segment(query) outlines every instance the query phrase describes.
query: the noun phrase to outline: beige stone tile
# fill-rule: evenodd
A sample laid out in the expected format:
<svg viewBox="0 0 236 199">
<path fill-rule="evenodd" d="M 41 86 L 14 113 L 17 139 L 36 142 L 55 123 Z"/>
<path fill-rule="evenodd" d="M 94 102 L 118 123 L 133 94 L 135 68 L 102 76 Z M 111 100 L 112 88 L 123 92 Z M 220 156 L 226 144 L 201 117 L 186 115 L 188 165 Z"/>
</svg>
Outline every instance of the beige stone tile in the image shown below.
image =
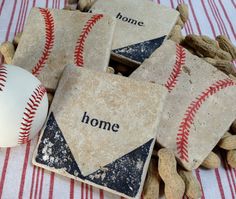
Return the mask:
<svg viewBox="0 0 236 199">
<path fill-rule="evenodd" d="M 178 160 L 186 169 L 190 170 L 198 167 L 201 163 L 215 146 L 219 140 L 228 129 L 233 121 L 236 117 L 236 109 L 233 105 L 236 98 L 236 83 L 223 73 L 201 59 L 189 53 L 188 51 L 171 41 L 166 41 L 162 46 L 154 52 L 150 59 L 148 59 L 135 71 L 129 77 L 138 80 L 151 81 L 165 86 L 169 92 L 157 132 L 157 141 L 163 146 L 172 149 L 175 153 Z"/>
<path fill-rule="evenodd" d="M 178 17 L 178 13 L 177 11 L 150 1 L 146 0 L 111 0 L 97 0 L 93 5 L 89 12 L 98 13 L 103 13 L 111 15 L 117 19 L 117 25 L 116 25 L 112 49 L 114 55 L 118 57 L 121 61 L 122 59 L 137 62 L 141 62 L 151 54 L 156 48 L 160 46 L 163 41 L 170 32 Z"/>
<path fill-rule="evenodd" d="M 113 34 L 115 25 L 115 20 L 106 15 L 85 14 L 78 11 L 72 11 L 52 9 L 33 8 L 30 13 L 21 39 L 14 57 L 13 64 L 20 66 L 33 73 L 48 89 L 55 90 L 57 84 L 65 65 L 68 64 L 74 64 L 80 67 L 87 67 L 94 70 L 101 71 L 105 71 L 109 61 Z"/>
<path fill-rule="evenodd" d="M 43 130 L 35 155 L 33 162 L 37 165 L 56 172 L 96 186 L 122 196 L 132 198 L 139 198 L 142 190 L 142 188 L 155 141 L 159 120 L 167 92 L 164 87 L 153 83 L 132 80 L 128 78 L 116 75 L 103 73 L 96 73 L 90 70 L 80 69 L 70 65 L 65 70 L 60 81 L 51 106 L 48 120 Z M 62 159 L 63 153 L 67 154 L 65 157 L 67 164 L 63 166 L 59 165 Z M 72 169 L 70 165 L 77 165 L 77 167 Z"/>
</svg>

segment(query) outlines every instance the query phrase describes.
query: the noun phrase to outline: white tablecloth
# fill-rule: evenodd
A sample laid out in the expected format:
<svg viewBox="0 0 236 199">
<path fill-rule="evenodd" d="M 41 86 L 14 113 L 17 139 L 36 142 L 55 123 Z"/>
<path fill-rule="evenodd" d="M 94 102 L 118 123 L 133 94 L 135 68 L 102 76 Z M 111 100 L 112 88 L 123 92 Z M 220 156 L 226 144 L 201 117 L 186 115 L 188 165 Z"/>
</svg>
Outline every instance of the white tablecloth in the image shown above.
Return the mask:
<svg viewBox="0 0 236 199">
<path fill-rule="evenodd" d="M 37 142 L 37 138 L 27 144 L 19 147 L 9 149 L 0 148 L 0 199 L 31 198 L 50 198 L 65 199 L 70 198 L 93 199 L 118 199 L 119 197 L 87 185 L 58 175 L 40 168 L 35 167 L 31 165 L 32 153 Z M 186 25 L 183 31 L 184 34 L 194 33 L 207 35 L 211 37 L 215 37 L 220 34 L 226 34 L 236 45 L 236 0 L 155 0 L 156 3 L 160 3 L 170 7 L 175 7 L 179 2 L 184 2 L 189 5 L 190 15 L 190 20 Z M 11 40 L 16 33 L 22 31 L 24 26 L 25 21 L 30 10 L 33 6 L 55 8 L 63 8 L 67 0 L 0 0 L 0 42 L 7 40 Z M 197 169 L 194 173 L 202 185 L 203 193 L 203 198 L 209 199 L 232 198 L 236 198 L 236 170 L 231 168 L 222 160 L 222 165 L 219 169 L 209 170 Z"/>
</svg>

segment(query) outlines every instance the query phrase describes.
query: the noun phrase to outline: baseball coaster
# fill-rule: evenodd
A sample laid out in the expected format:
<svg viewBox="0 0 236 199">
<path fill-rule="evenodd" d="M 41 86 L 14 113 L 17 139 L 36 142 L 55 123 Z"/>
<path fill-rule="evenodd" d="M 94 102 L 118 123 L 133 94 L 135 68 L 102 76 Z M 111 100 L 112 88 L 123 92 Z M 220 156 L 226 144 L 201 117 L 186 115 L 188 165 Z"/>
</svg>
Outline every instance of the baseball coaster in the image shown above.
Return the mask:
<svg viewBox="0 0 236 199">
<path fill-rule="evenodd" d="M 14 57 L 13 63 L 24 68 L 39 78 L 39 79 L 47 89 L 55 90 L 57 84 L 65 65 L 68 64 L 74 64 L 79 67 L 87 67 L 99 71 L 105 71 L 109 61 L 113 34 L 115 25 L 115 20 L 108 16 L 103 14 L 87 14 L 76 11 L 70 11 L 53 9 L 33 8 L 30 13 L 20 42 Z"/>
<path fill-rule="evenodd" d="M 116 18 L 117 20 L 116 30 L 115 30 L 112 49 L 112 58 L 118 61 L 122 62 L 126 61 L 134 62 L 138 64 L 142 63 L 145 59 L 149 57 L 153 51 L 161 45 L 168 35 L 176 21 L 178 16 L 178 12 L 174 10 L 150 1 L 144 0 L 111 0 L 97 0 L 93 5 L 90 10 L 90 12 L 95 13 L 103 13 L 108 14 Z"/>
<path fill-rule="evenodd" d="M 151 81 L 165 86 L 169 92 L 167 98 L 164 109 L 157 132 L 157 141 L 163 146 L 174 150 L 179 161 L 186 169 L 191 170 L 197 168 L 207 156 L 230 126 L 236 117 L 236 107 L 233 105 L 236 99 L 236 82 L 232 80 L 226 75 L 201 59 L 193 55 L 179 45 L 171 41 L 166 41 L 161 47 L 154 52 L 152 56 L 148 59 L 135 71 L 129 77 L 139 80 Z"/>
<path fill-rule="evenodd" d="M 146 82 L 142 82 L 111 74 L 101 73 L 96 73 L 90 70 L 75 67 L 71 64 L 64 71 L 50 109 L 48 119 L 43 129 L 33 160 L 33 164 L 69 177 L 98 187 L 119 195 L 130 198 L 140 198 L 141 193 L 148 167 L 156 136 L 157 128 L 164 101 L 167 93 L 165 88 L 156 84 Z"/>
</svg>

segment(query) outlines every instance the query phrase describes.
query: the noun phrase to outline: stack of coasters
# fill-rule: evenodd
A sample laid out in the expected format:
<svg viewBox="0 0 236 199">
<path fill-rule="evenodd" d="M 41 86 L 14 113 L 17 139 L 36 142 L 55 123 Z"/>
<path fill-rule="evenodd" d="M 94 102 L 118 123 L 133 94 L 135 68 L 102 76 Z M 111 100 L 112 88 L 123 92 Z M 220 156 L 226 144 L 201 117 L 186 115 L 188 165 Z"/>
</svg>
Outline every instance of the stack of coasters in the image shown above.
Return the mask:
<svg viewBox="0 0 236 199">
<path fill-rule="evenodd" d="M 152 54 L 151 58 L 147 59 L 139 68 L 130 75 L 130 77 L 139 80 L 151 81 L 165 86 L 169 92 L 161 119 L 157 134 L 157 141 L 164 147 L 172 149 L 175 153 L 178 160 L 186 169 L 191 170 L 197 168 L 215 146 L 223 135 L 229 128 L 231 124 L 236 118 L 236 108 L 234 105 L 236 98 L 236 82 L 232 80 L 226 75 L 201 59 L 193 55 L 179 45 L 171 41 L 166 41 L 163 45 Z"/>
<path fill-rule="evenodd" d="M 168 35 L 176 22 L 178 17 L 179 13 L 175 10 L 159 5 L 156 3 L 146 0 L 102 0 L 97 0 L 93 5 L 90 10 L 90 12 L 95 13 L 105 13 L 117 18 L 117 23 L 115 32 L 112 49 L 112 58 L 117 61 L 124 62 L 132 62 L 138 64 L 142 63 L 145 59 L 149 57 L 153 51 L 161 45 Z"/>
<path fill-rule="evenodd" d="M 46 88 L 50 90 L 55 90 L 57 84 L 65 65 L 70 63 L 80 67 L 87 67 L 99 71 L 105 71 L 109 61 L 113 35 L 115 25 L 115 21 L 112 17 L 101 14 L 85 14 L 78 11 L 71 11 L 51 9 L 33 8 L 30 13 L 24 31 L 13 60 L 13 64 L 20 66 L 36 75 Z"/>
<path fill-rule="evenodd" d="M 151 156 L 156 137 L 157 128 L 163 105 L 167 92 L 165 88 L 156 84 L 134 80 L 112 74 L 98 73 L 85 69 L 72 66 L 67 66 L 64 71 L 55 94 L 49 113 L 49 117 L 42 131 L 40 139 L 33 158 L 33 164 L 68 177 L 87 183 L 119 195 L 130 198 L 139 198 L 141 193 Z"/>
</svg>

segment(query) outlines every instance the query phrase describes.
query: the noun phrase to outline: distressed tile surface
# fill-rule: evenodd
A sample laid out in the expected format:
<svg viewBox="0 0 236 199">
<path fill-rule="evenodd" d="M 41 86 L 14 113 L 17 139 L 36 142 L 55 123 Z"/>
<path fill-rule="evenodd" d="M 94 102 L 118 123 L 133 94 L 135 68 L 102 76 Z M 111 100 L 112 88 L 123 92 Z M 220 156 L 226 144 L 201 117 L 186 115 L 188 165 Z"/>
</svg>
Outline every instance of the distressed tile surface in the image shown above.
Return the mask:
<svg viewBox="0 0 236 199">
<path fill-rule="evenodd" d="M 99 73 L 84 69 L 77 68 L 70 64 L 64 71 L 52 103 L 48 120 L 43 130 L 33 161 L 34 164 L 67 176 L 93 185 L 123 196 L 131 198 L 139 198 L 140 196 L 155 140 L 158 125 L 165 97 L 167 93 L 165 88 L 156 84 L 137 81 L 111 74 Z"/>
<path fill-rule="evenodd" d="M 169 92 L 157 132 L 157 141 L 163 146 L 174 150 L 179 161 L 186 169 L 190 170 L 198 167 L 201 163 L 215 146 L 219 140 L 228 129 L 230 125 L 236 117 L 236 109 L 233 105 L 236 98 L 236 83 L 223 73 L 199 58 L 191 54 L 185 49 L 171 41 L 167 41 L 158 49 L 135 71 L 129 77 L 138 80 L 152 81 L 165 86 Z"/>
<path fill-rule="evenodd" d="M 49 89 L 55 89 L 62 72 L 66 64 L 74 64 L 80 67 L 87 67 L 99 71 L 105 71 L 109 61 L 113 34 L 115 25 L 115 20 L 108 16 L 101 14 L 87 14 L 76 11 L 71 11 L 52 9 L 33 8 L 29 16 L 20 42 L 14 57 L 13 63 L 26 69 L 31 72 L 40 79 L 41 82 Z"/>
<path fill-rule="evenodd" d="M 134 62 L 141 63 L 147 58 L 148 58 L 153 51 L 161 45 L 168 35 L 176 21 L 178 16 L 178 12 L 172 9 L 162 6 L 150 1 L 144 0 L 111 0 L 97 0 L 89 12 L 98 13 L 104 13 L 116 17 L 117 21 L 116 30 L 114 36 L 112 51 L 114 55 L 121 59 L 129 60 Z"/>
</svg>

